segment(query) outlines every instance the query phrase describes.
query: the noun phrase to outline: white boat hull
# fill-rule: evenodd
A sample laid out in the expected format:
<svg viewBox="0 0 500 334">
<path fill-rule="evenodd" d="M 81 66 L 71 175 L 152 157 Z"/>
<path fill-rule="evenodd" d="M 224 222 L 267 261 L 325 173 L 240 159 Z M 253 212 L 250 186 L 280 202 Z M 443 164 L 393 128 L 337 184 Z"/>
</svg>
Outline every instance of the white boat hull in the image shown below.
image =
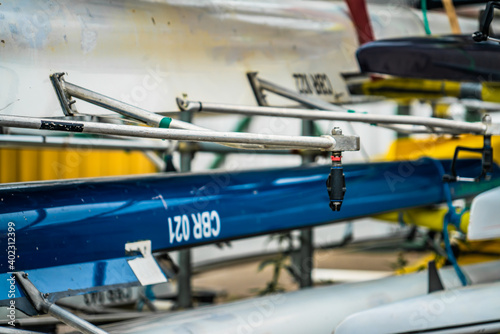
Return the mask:
<svg viewBox="0 0 500 334">
<path fill-rule="evenodd" d="M 352 315 L 342 322 L 335 331 L 335 334 L 360 333 L 387 334 L 391 333 L 409 334 L 418 333 L 447 334 L 480 333 L 498 333 L 500 329 L 500 282 L 486 284 L 442 291 L 386 305 Z"/>
<path fill-rule="evenodd" d="M 349 97 L 340 73 L 359 71 L 354 55 L 358 46 L 355 32 L 344 3 L 309 1 L 151 1 L 128 0 L 119 2 L 71 0 L 62 2 L 49 0 L 20 2 L 9 0 L 2 2 L 0 17 L 0 60 L 0 109 L 2 114 L 44 117 L 64 116 L 49 78 L 50 73 L 66 72 L 68 81 L 154 112 L 178 109 L 174 98 L 186 96 L 194 100 L 252 105 L 256 104 L 246 73 L 257 71 L 260 76 L 284 87 L 332 102 Z M 402 7 L 372 6 L 370 10 L 376 38 L 383 38 L 425 34 L 418 12 Z M 442 15 L 431 16 L 434 32 L 449 32 L 447 18 Z M 100 108 L 79 101 L 76 108 L 83 114 L 110 113 Z M 270 104 L 290 104 L 290 101 L 268 94 Z M 462 27 L 467 31 L 476 29 L 476 20 L 463 20 Z"/>
<path fill-rule="evenodd" d="M 178 333 L 231 334 L 316 333 L 331 333 L 340 322 L 353 313 L 413 297 L 425 295 L 427 291 L 427 271 L 416 274 L 397 276 L 359 283 L 343 284 L 305 290 L 257 298 L 216 306 L 212 306 L 171 314 L 156 315 L 127 323 L 114 325 L 104 328 L 110 333 L 159 334 Z M 500 262 L 491 262 L 464 267 L 464 269 L 474 283 L 489 282 L 500 279 Z M 453 269 L 440 270 L 444 285 L 449 289 L 459 287 L 460 283 Z"/>
</svg>

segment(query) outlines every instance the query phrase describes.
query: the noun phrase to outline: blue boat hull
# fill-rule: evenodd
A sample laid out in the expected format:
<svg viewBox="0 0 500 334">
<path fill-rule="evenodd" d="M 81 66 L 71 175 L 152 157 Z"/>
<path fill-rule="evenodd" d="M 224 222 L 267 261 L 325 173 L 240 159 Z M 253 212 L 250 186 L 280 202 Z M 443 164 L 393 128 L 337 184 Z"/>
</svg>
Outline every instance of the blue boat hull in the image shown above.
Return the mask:
<svg viewBox="0 0 500 334">
<path fill-rule="evenodd" d="M 137 281 L 126 265 L 125 243 L 151 239 L 153 251 L 170 250 L 335 222 L 406 208 L 436 204 L 445 201 L 441 178 L 437 164 L 442 164 L 446 171 L 452 162 L 424 159 L 416 161 L 345 165 L 347 192 L 340 212 L 331 212 L 325 183 L 330 166 L 321 166 L 225 173 L 185 174 L 164 174 L 108 179 L 73 180 L 23 185 L 12 184 L 0 186 L 0 244 L 7 245 L 7 222 L 15 223 L 17 256 L 14 270 L 4 260 L 0 264 L 0 287 L 5 284 L 10 271 L 27 271 L 42 292 L 70 294 L 67 289 L 80 291 L 105 285 L 132 284 Z M 492 181 L 476 183 L 457 183 L 450 185 L 454 198 L 473 196 L 500 184 L 500 169 L 495 165 Z M 460 160 L 458 167 L 461 175 L 480 174 L 480 160 Z M 66 277 L 56 274 L 65 271 Z M 15 295 L 19 297 L 23 294 L 18 290 Z"/>
</svg>

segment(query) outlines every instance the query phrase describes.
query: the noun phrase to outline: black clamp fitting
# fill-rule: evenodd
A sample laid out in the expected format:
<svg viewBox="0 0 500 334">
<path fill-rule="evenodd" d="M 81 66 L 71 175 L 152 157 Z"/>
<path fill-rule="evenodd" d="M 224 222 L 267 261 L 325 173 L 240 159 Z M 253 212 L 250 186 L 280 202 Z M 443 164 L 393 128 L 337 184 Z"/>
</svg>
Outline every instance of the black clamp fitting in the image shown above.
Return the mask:
<svg viewBox="0 0 500 334">
<path fill-rule="evenodd" d="M 332 211 L 339 211 L 343 202 L 344 196 L 346 191 L 345 176 L 343 170 L 342 161 L 342 157 L 341 152 L 332 152 L 331 159 L 332 163 L 329 175 L 326 182 L 327 189 L 329 196 L 329 205 Z M 340 128 L 334 128 L 332 131 L 332 135 L 342 135 L 342 132 Z"/>
<path fill-rule="evenodd" d="M 493 149 L 491 146 L 491 136 L 491 134 L 484 135 L 484 141 L 483 148 L 473 148 L 458 146 L 456 147 L 451 167 L 451 175 L 443 175 L 443 182 L 455 182 L 459 181 L 472 182 L 478 182 L 482 179 L 488 180 L 491 178 L 491 174 L 493 166 Z M 463 151 L 479 153 L 482 155 L 482 167 L 481 174 L 475 178 L 469 177 L 462 177 L 457 175 L 456 168 L 456 162 L 460 151 Z"/>
<path fill-rule="evenodd" d="M 498 39 L 490 37 L 490 26 L 494 16 L 494 8 L 500 9 L 500 2 L 492 1 L 487 3 L 487 4 L 484 12 L 481 19 L 480 26 L 480 30 L 473 33 L 472 37 L 474 41 L 479 42 L 490 40 L 500 42 Z"/>
</svg>

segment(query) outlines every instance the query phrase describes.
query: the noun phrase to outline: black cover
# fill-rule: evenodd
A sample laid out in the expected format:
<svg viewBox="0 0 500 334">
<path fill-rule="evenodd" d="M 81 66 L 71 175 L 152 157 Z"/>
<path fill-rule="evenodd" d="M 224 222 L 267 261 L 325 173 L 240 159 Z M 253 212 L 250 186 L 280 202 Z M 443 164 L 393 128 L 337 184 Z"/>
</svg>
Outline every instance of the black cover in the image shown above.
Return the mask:
<svg viewBox="0 0 500 334">
<path fill-rule="evenodd" d="M 443 284 L 442 283 L 436 266 L 435 261 L 429 261 L 428 264 L 428 293 L 431 293 L 444 290 Z"/>
<path fill-rule="evenodd" d="M 418 37 L 382 40 L 368 43 L 360 47 L 357 52 L 357 58 L 362 72 L 387 74 L 402 77 L 428 79 L 478 82 L 483 81 L 500 81 L 500 44 L 495 42 L 474 42 L 471 36 L 456 35 L 452 36 L 432 37 Z"/>
<path fill-rule="evenodd" d="M 482 1 L 484 0 L 453 0 L 453 3 L 455 7 L 463 6 L 468 5 L 473 5 L 482 4 L 488 2 L 488 0 Z M 442 8 L 443 8 L 442 0 L 426 0 L 426 5 L 427 9 Z M 421 0 L 409 0 L 410 6 L 414 7 L 415 8 L 421 9 Z"/>
</svg>

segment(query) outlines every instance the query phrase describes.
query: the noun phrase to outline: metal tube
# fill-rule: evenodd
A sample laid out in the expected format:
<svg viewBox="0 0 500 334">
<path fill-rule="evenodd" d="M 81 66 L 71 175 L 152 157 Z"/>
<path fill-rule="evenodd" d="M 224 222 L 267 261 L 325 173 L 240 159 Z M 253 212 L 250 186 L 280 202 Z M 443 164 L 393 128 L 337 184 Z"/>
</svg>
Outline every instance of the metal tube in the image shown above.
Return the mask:
<svg viewBox="0 0 500 334">
<path fill-rule="evenodd" d="M 334 138 L 328 136 L 316 137 L 303 137 L 259 134 L 222 132 L 181 130 L 157 128 L 144 127 L 125 125 L 105 124 L 89 122 L 73 122 L 54 120 L 48 120 L 16 116 L 0 115 L 0 126 L 27 128 L 87 133 L 138 137 L 147 138 L 168 139 L 201 142 L 199 141 L 247 144 L 252 144 L 248 148 L 257 149 L 255 148 L 264 149 L 277 146 L 314 149 L 319 150 L 345 150 L 339 146 Z M 354 146 L 348 145 L 352 148 L 347 150 L 352 150 Z M 257 148 L 254 144 L 259 145 Z"/>
<path fill-rule="evenodd" d="M 100 329 L 84 320 L 58 306 L 52 303 L 47 312 L 51 315 L 69 326 L 78 330 L 83 333 L 88 334 L 108 334 L 104 330 Z"/>
<path fill-rule="evenodd" d="M 179 251 L 179 272 L 177 278 L 178 289 L 177 302 L 177 306 L 184 309 L 192 307 L 192 272 L 191 249 L 184 249 Z M 194 152 L 180 152 L 180 171 L 184 173 L 191 171 L 192 163 L 194 156 Z M 188 111 L 187 113 L 182 113 L 180 116 L 183 121 L 190 122 L 192 121 L 193 113 Z"/>
<path fill-rule="evenodd" d="M 290 99 L 315 109 L 327 110 L 338 111 L 344 111 L 341 107 L 336 106 L 322 100 L 316 98 L 306 97 L 298 93 L 275 84 L 266 80 L 257 78 L 260 88 L 267 90 L 276 94 Z"/>
<path fill-rule="evenodd" d="M 159 127 L 161 122 L 165 117 L 161 115 L 145 110 L 106 96 L 82 87 L 73 84 L 68 82 L 64 81 L 64 88 L 67 93 L 72 96 L 123 115 L 143 122 L 154 127 Z M 204 131 L 209 130 L 204 128 L 188 123 L 172 119 L 170 124 L 170 128 Z"/>
<path fill-rule="evenodd" d="M 47 148 L 73 148 L 82 149 L 93 148 L 111 150 L 134 150 L 143 151 L 154 150 L 165 151 L 171 149 L 172 145 L 170 143 L 163 141 L 133 139 L 135 140 L 125 140 L 111 139 L 95 138 L 59 137 L 48 136 L 28 135 L 0 135 L 0 147 L 32 147 Z"/>
<path fill-rule="evenodd" d="M 0 333 L 5 334 L 44 334 L 46 333 L 26 330 L 17 329 L 13 328 L 2 327 L 1 326 Z"/>
<path fill-rule="evenodd" d="M 145 151 L 144 150 L 144 154 L 149 161 L 154 164 L 158 172 L 159 171 L 160 172 L 165 171 L 166 167 L 166 162 L 161 158 L 154 152 L 149 150 Z"/>
<path fill-rule="evenodd" d="M 303 95 L 291 90 L 262 79 L 258 78 L 256 72 L 252 73 L 248 73 L 248 77 L 253 90 L 260 105 L 267 105 L 265 97 L 262 93 L 263 89 L 298 102 L 313 109 L 337 111 L 344 111 L 342 107 L 337 106 L 318 98 L 312 97 L 306 97 Z M 369 160 L 369 156 L 363 146 L 361 144 L 360 150 L 368 163 Z M 349 122 L 347 125 L 352 134 L 357 136 L 357 133 Z M 179 100 L 178 102 L 180 107 Z"/>
<path fill-rule="evenodd" d="M 190 148 L 189 145 L 184 145 L 181 143 L 179 143 L 178 151 L 189 150 L 195 150 L 198 152 L 207 152 L 227 154 L 238 153 L 255 153 L 283 155 L 284 154 L 288 155 L 289 154 L 296 154 L 299 152 L 294 152 L 290 150 L 257 150 L 254 152 L 247 152 L 237 149 L 225 146 L 215 143 L 196 143 L 194 148 Z"/>
<path fill-rule="evenodd" d="M 64 84 L 65 91 L 70 95 L 96 105 L 113 111 L 128 117 L 139 120 L 151 126 L 158 127 L 161 121 L 164 117 L 137 107 L 128 104 L 84 88 L 65 81 Z"/>
<path fill-rule="evenodd" d="M 313 239 L 314 241 L 313 228 L 309 227 L 300 230 L 300 247 L 298 257 L 298 263 L 294 264 L 298 267 L 300 278 L 299 284 L 301 289 L 306 288 L 313 286 L 312 275 L 314 256 L 314 252 Z"/>
<path fill-rule="evenodd" d="M 106 332 L 98 328 L 93 325 L 60 307 L 48 301 L 47 296 L 43 296 L 28 278 L 28 273 L 22 272 L 15 272 L 14 275 L 16 280 L 34 308 L 39 313 L 47 313 L 60 320 L 69 326 L 74 328 L 86 334 L 107 334 Z"/>
<path fill-rule="evenodd" d="M 0 147 L 7 148 L 18 148 L 22 147 L 37 148 L 59 148 L 90 149 L 115 150 L 144 151 L 167 151 L 174 148 L 169 142 L 157 140 L 143 140 L 134 138 L 133 140 L 94 138 L 90 139 L 86 138 L 33 135 L 0 135 Z M 183 143 L 179 143 L 178 151 L 192 151 L 218 153 L 246 153 L 240 149 L 215 143 L 201 142 L 192 147 Z M 286 154 L 299 154 L 289 150 L 258 150 L 252 153 L 273 154 L 279 155 Z"/>
<path fill-rule="evenodd" d="M 65 81 L 61 81 L 66 93 L 74 97 L 78 98 L 128 117 L 138 120 L 154 127 L 163 127 L 162 122 L 166 120 L 169 122 L 168 128 L 175 129 L 181 129 L 197 131 L 212 131 L 212 130 L 179 120 L 174 119 L 157 114 L 128 104 L 87 89 Z M 249 148 L 231 144 L 224 144 L 227 146 L 243 149 Z M 258 149 L 257 147 L 253 147 L 254 149 Z"/>
<path fill-rule="evenodd" d="M 296 109 L 273 107 L 262 107 L 233 105 L 213 103 L 205 103 L 188 101 L 184 101 L 183 105 L 188 106 L 189 110 L 193 108 L 197 111 L 235 114 L 252 115 L 269 116 L 295 118 L 315 120 L 326 120 L 383 124 L 399 124 L 422 125 L 428 127 L 436 127 L 455 130 L 464 133 L 474 133 L 481 134 L 485 133 L 487 129 L 486 125 L 479 123 L 470 123 L 436 118 L 398 115 L 380 115 L 357 113 L 343 113 L 324 110 Z"/>
<path fill-rule="evenodd" d="M 309 227 L 300 230 L 300 246 L 299 253 L 297 257 L 298 263 L 294 263 L 298 270 L 300 279 L 299 282 L 300 288 L 312 287 L 313 283 L 312 280 L 313 258 L 314 254 L 313 237 L 313 229 Z M 310 120 L 302 120 L 302 135 L 306 136 L 310 136 L 314 134 L 314 121 Z M 302 158 L 302 165 L 306 165 L 310 163 L 314 162 L 314 156 L 310 155 L 304 155 Z"/>
<path fill-rule="evenodd" d="M 424 126 L 401 125 L 399 124 L 378 124 L 379 127 L 385 128 L 396 131 L 396 132 L 406 134 L 459 134 L 462 132 L 449 129 L 435 128 L 431 128 Z"/>
</svg>

